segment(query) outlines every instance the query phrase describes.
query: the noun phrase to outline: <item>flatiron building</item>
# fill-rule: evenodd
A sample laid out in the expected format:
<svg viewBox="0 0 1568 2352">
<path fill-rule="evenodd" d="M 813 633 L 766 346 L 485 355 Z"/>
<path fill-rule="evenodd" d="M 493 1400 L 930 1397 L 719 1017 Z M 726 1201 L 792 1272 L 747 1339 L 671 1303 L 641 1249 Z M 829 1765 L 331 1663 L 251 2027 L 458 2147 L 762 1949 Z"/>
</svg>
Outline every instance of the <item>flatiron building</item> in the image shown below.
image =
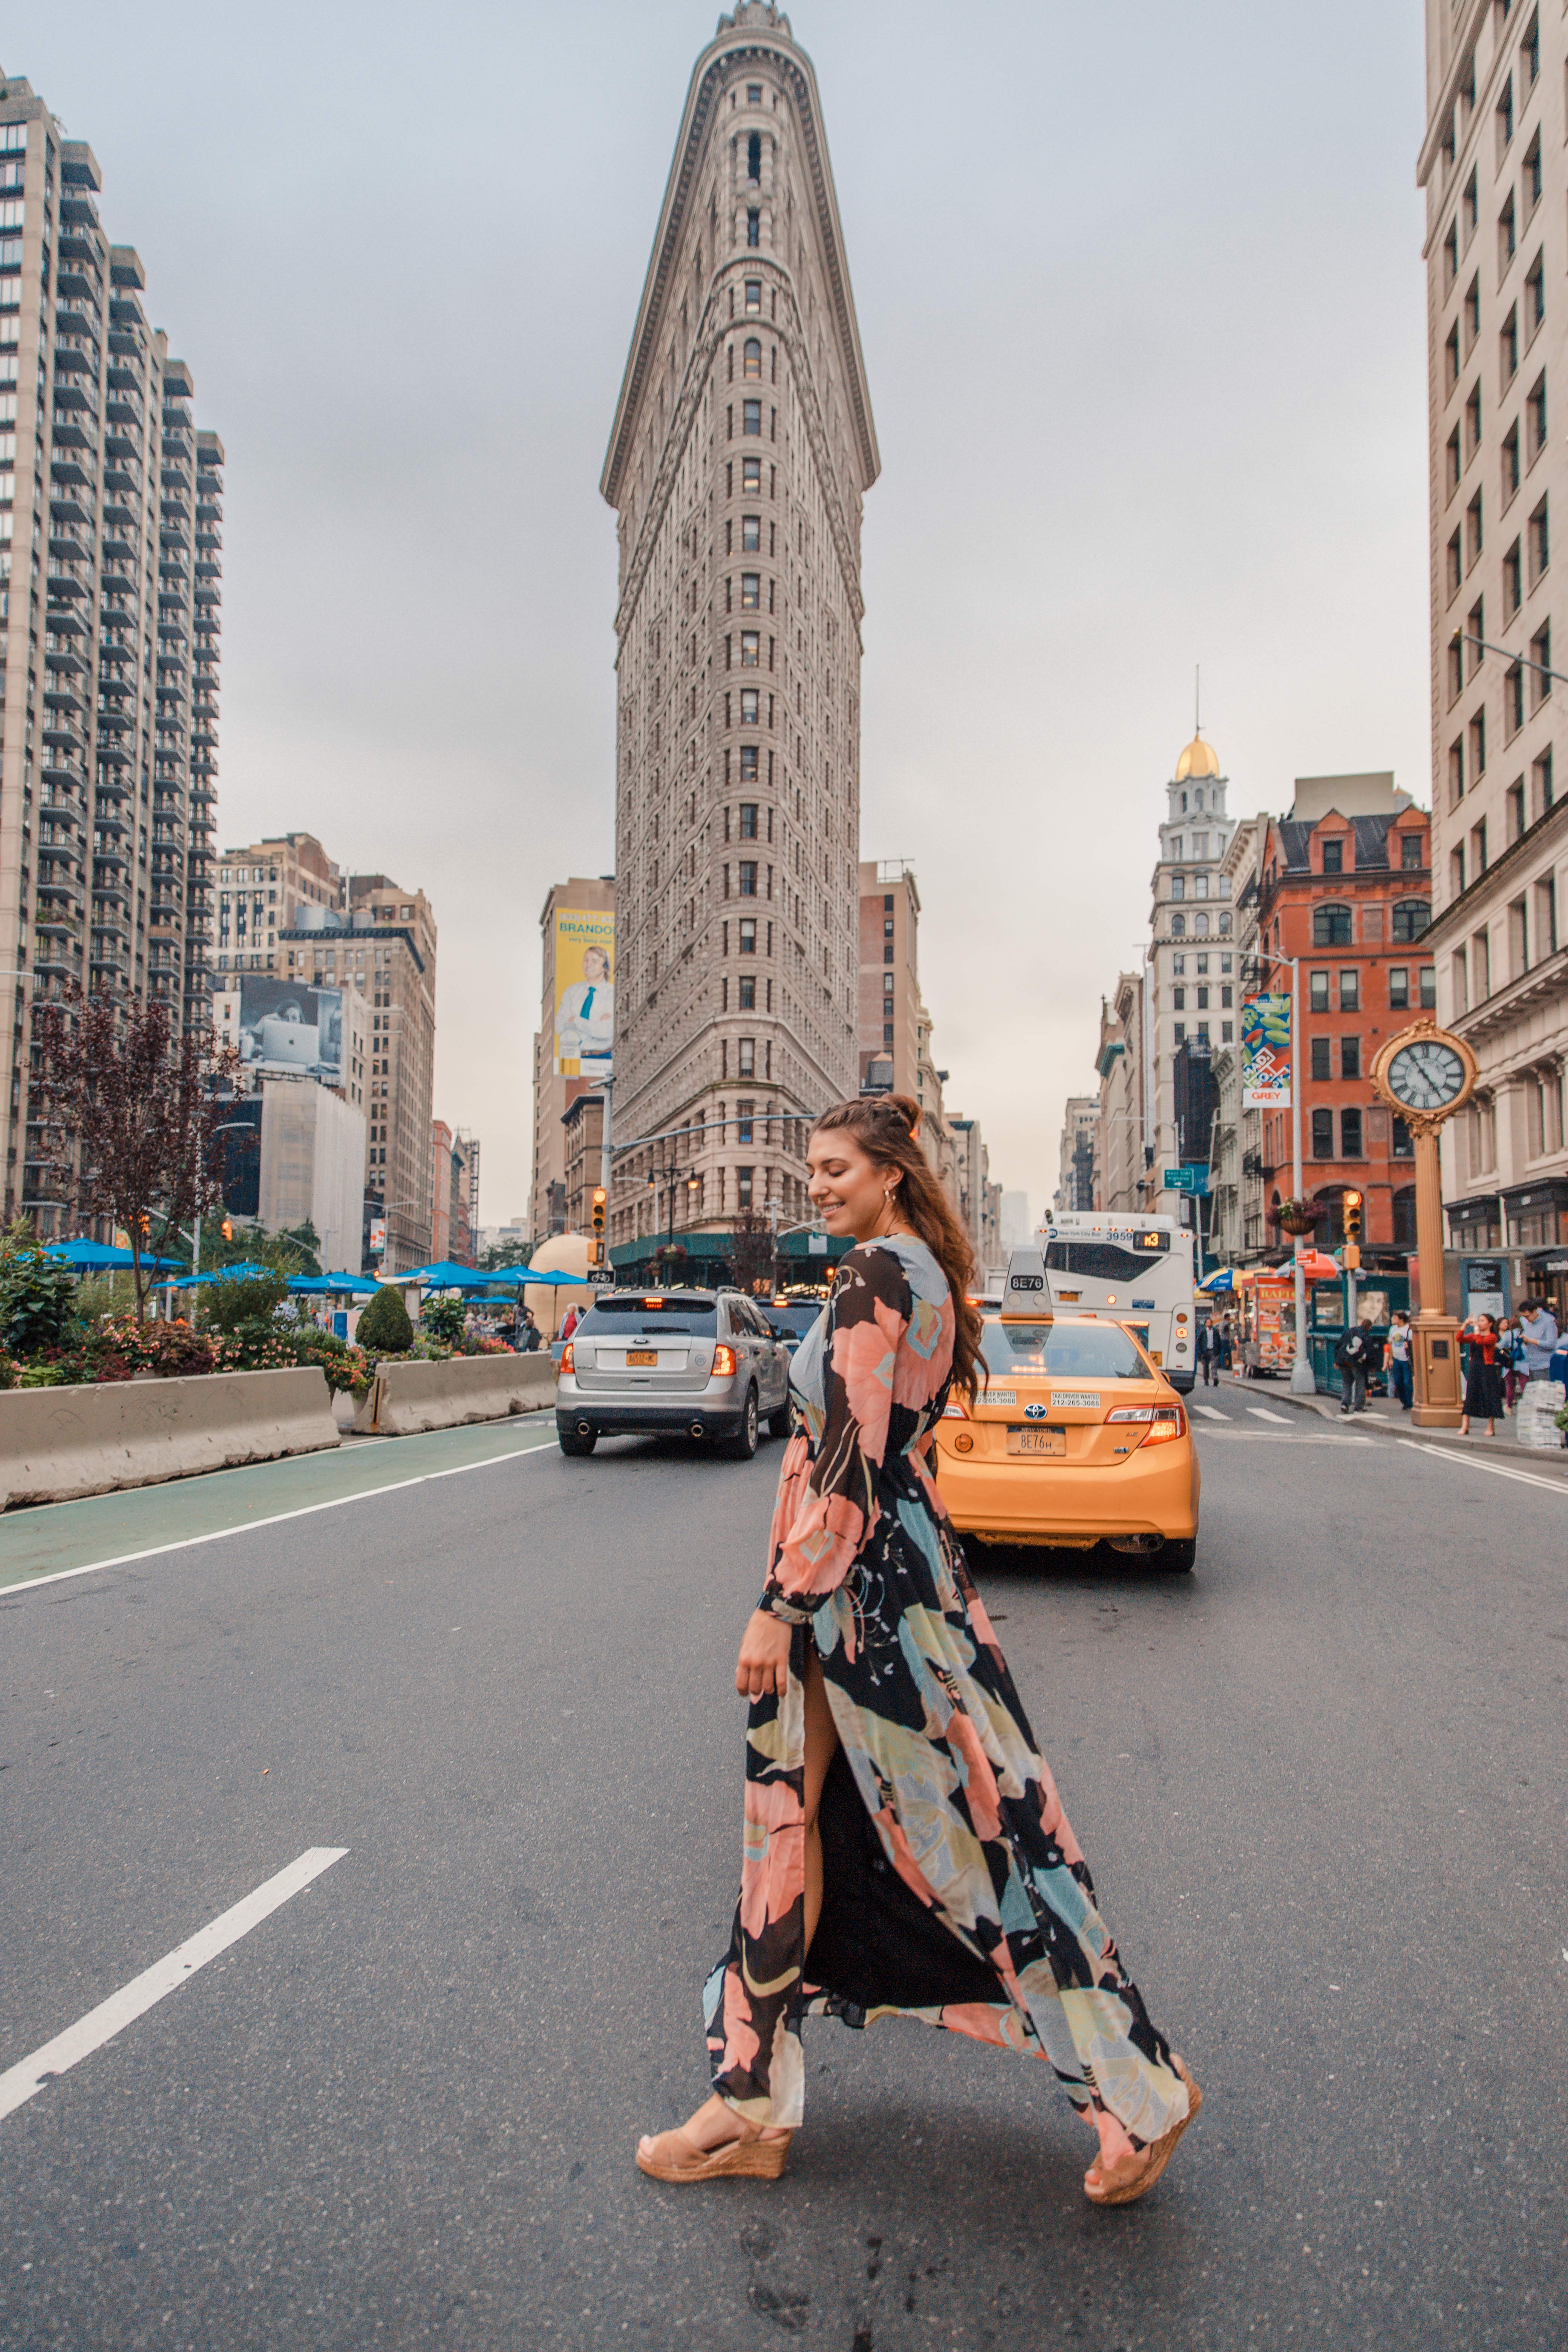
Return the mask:
<svg viewBox="0 0 1568 2352">
<path fill-rule="evenodd" d="M 613 1129 L 617 1143 L 657 1138 L 616 1160 L 609 1237 L 621 1265 L 650 1253 L 672 1220 L 695 1255 L 722 1254 L 722 1238 L 747 1207 L 787 1224 L 805 1214 L 805 1127 L 819 1108 L 858 1090 L 861 502 L 880 467 L 816 76 L 778 9 L 744 0 L 696 62 L 665 195 L 600 487 L 618 516 L 616 1041 Z"/>
</svg>

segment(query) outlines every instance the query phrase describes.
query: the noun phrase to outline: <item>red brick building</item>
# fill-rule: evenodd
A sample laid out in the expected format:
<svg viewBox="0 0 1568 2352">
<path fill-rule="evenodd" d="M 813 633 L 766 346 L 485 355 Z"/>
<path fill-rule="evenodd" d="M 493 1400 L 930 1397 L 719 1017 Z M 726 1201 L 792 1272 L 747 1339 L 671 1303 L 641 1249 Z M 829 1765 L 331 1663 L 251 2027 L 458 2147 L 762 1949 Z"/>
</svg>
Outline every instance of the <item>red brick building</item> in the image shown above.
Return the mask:
<svg viewBox="0 0 1568 2352">
<path fill-rule="evenodd" d="M 1302 1101 L 1303 1191 L 1322 1208 L 1316 1235 L 1321 1245 L 1334 1246 L 1343 1238 L 1342 1195 L 1352 1187 L 1364 1194 L 1363 1246 L 1388 1251 L 1414 1250 L 1414 1162 L 1409 1131 L 1373 1096 L 1367 1073 L 1383 1042 L 1436 1003 L 1435 970 L 1420 945 L 1431 914 L 1428 816 L 1394 789 L 1391 774 L 1299 781 L 1291 815 L 1269 820 L 1257 871 L 1258 986 L 1289 992 L 1289 957 L 1300 959 L 1300 1032 L 1295 1066 Z M 1267 1113 L 1261 1122 L 1265 1202 L 1289 1195 L 1292 1177 L 1291 1113 Z"/>
</svg>

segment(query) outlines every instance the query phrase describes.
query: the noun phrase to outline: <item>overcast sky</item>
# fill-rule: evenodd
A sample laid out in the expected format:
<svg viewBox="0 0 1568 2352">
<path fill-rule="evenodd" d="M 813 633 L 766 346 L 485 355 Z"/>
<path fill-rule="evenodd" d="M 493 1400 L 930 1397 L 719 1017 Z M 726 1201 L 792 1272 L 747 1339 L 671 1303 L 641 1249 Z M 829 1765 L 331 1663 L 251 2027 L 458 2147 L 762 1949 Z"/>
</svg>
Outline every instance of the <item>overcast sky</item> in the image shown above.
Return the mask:
<svg viewBox="0 0 1568 2352">
<path fill-rule="evenodd" d="M 1288 806 L 1294 775 L 1386 767 L 1427 801 L 1424 298 L 1414 162 L 1423 124 L 1419 8 L 1331 0 L 1292 10 L 1227 0 L 1126 0 L 1124 6 L 802 0 L 793 27 L 816 63 L 884 467 L 866 508 L 862 854 L 913 860 L 923 902 L 920 965 L 951 1108 L 982 1119 L 995 1179 L 1049 1196 L 1064 1097 L 1092 1088 L 1100 1001 L 1144 935 L 1163 785 L 1192 729 L 1194 664 L 1236 813 Z M 713 0 L 269 2 L 76 0 L 11 19 L 1 57 L 98 155 L 107 233 L 142 253 L 149 310 L 195 372 L 197 417 L 226 444 L 220 843 L 308 828 L 341 864 L 426 888 L 440 929 L 436 1112 L 482 1135 L 486 1222 L 525 1209 L 542 899 L 554 878 L 613 866 L 615 538 L 596 485 L 692 61 L 714 29 Z"/>
</svg>

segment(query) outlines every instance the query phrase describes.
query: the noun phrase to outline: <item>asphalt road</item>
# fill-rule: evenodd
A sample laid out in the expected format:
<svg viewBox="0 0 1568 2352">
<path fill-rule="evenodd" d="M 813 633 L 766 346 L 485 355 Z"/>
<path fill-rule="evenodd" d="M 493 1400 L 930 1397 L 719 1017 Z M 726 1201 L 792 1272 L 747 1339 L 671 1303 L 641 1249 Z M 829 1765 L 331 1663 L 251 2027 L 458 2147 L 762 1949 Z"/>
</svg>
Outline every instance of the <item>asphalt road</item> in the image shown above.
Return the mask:
<svg viewBox="0 0 1568 2352">
<path fill-rule="evenodd" d="M 348 1851 L 194 1976 L 0 2122 L 0 2344 L 65 2347 L 670 2347 L 763 2352 L 785 2336 L 841 2352 L 920 2347 L 1547 2347 L 1568 2343 L 1568 1491 L 1301 1418 L 1264 1421 L 1234 1389 L 1205 1402 L 1205 1532 L 1194 1577 L 1066 1555 L 994 1558 L 982 1571 L 987 1600 L 1131 1969 L 1208 2096 L 1159 2190 L 1121 2213 L 1090 2210 L 1079 2186 L 1092 2144 L 1036 2067 L 911 2025 L 807 2027 L 808 2118 L 783 2181 L 680 2189 L 647 2183 L 631 2164 L 636 2132 L 679 2119 L 703 2093 L 699 1988 L 726 1940 L 738 1867 L 742 1717 L 729 1688 L 735 1641 L 758 1581 L 777 1449 L 744 1467 L 624 1440 L 579 1463 L 546 1449 L 0 1597 L 0 2072 L 24 2059 L 312 1847 Z M 136 1499 L 131 1550 L 166 1541 L 195 1486 Z"/>
</svg>

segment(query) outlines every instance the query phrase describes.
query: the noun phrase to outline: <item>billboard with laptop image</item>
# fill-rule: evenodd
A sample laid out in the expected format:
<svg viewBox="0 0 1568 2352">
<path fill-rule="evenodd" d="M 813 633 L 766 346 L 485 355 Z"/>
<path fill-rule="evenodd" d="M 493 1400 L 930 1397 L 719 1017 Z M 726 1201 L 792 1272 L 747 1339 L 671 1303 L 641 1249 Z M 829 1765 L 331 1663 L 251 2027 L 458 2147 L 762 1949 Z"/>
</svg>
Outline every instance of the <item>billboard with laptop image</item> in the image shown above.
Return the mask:
<svg viewBox="0 0 1568 2352">
<path fill-rule="evenodd" d="M 307 1076 L 334 1088 L 342 1083 L 343 1006 L 342 989 L 316 987 L 265 975 L 240 974 L 237 1045 L 244 1068 L 257 1076 Z"/>
</svg>

